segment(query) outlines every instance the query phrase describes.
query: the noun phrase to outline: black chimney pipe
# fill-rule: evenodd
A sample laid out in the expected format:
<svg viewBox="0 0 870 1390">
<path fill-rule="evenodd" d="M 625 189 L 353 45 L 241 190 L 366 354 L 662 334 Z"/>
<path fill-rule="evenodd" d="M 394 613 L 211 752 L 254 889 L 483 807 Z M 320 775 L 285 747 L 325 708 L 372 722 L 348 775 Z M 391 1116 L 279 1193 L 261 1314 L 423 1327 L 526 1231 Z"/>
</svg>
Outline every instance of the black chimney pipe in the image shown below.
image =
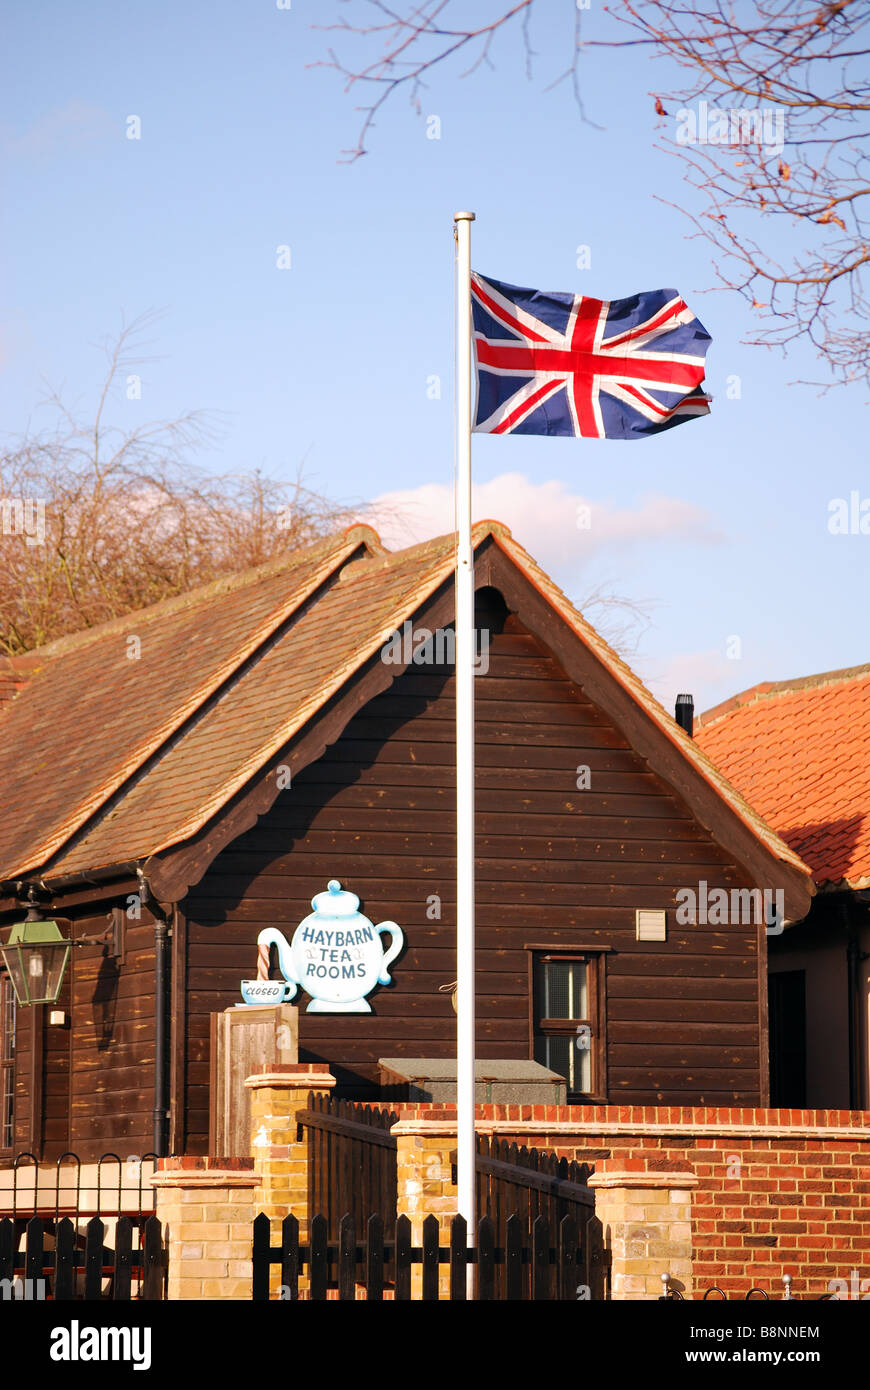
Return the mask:
<svg viewBox="0 0 870 1390">
<path fill-rule="evenodd" d="M 675 719 L 677 723 L 689 736 L 693 738 L 694 714 L 694 700 L 691 693 L 677 694 L 675 706 Z"/>
</svg>

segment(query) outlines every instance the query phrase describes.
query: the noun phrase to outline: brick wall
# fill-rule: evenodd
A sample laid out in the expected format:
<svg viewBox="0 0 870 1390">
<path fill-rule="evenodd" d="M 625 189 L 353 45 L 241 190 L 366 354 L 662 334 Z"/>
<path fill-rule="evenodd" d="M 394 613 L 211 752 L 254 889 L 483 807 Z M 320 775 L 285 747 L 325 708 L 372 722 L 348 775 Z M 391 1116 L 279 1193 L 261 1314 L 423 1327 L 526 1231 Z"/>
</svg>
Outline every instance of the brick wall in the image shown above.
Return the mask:
<svg viewBox="0 0 870 1390">
<path fill-rule="evenodd" d="M 783 1274 L 791 1274 L 793 1295 L 819 1297 L 833 1280 L 843 1280 L 850 1292 L 870 1293 L 870 1112 L 691 1107 L 478 1106 L 478 1130 L 596 1165 L 609 1160 L 641 1158 L 648 1168 L 667 1170 L 686 1167 L 699 1179 L 693 1195 L 693 1253 L 695 1289 L 717 1284 L 727 1292 L 744 1294 L 752 1284 L 781 1296 Z M 401 1120 L 455 1124 L 455 1106 L 396 1105 Z"/>
</svg>

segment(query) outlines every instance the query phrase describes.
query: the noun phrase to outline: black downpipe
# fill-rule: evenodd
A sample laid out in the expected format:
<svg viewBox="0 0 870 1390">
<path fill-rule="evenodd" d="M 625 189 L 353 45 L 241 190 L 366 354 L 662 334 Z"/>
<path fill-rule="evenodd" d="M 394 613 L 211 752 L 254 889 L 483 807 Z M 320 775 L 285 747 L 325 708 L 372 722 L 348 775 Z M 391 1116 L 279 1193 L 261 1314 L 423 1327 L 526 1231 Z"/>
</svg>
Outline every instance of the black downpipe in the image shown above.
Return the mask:
<svg viewBox="0 0 870 1390">
<path fill-rule="evenodd" d="M 168 1035 L 169 940 L 170 926 L 166 911 L 153 895 L 144 872 L 140 867 L 137 871 L 142 901 L 154 916 L 155 972 L 155 1058 L 152 1150 L 158 1157 L 167 1156 L 167 1142 L 168 1087 L 167 1083 Z"/>
<path fill-rule="evenodd" d="M 168 924 L 165 920 L 155 919 L 155 984 L 156 998 L 155 1021 L 155 1087 L 153 1117 L 153 1150 L 160 1158 L 167 1153 L 166 1125 L 168 1105 L 166 1072 L 167 1068 L 168 1042 L 167 1013 L 168 955 L 169 935 Z"/>
</svg>

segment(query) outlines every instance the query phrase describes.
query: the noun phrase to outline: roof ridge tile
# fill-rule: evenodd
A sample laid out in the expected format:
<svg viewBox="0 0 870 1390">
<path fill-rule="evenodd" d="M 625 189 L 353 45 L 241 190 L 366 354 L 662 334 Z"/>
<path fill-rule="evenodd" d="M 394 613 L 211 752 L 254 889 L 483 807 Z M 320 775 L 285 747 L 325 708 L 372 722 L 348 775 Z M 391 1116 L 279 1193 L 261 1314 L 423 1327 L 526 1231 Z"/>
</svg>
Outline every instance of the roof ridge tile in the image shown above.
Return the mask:
<svg viewBox="0 0 870 1390">
<path fill-rule="evenodd" d="M 764 681 L 732 696 L 696 717 L 696 727 L 708 727 L 736 709 L 744 707 L 763 697 L 777 697 L 816 691 L 831 685 L 842 685 L 853 681 L 857 683 L 866 680 L 870 683 L 870 663 L 862 665 L 839 669 L 781 681 Z"/>
</svg>

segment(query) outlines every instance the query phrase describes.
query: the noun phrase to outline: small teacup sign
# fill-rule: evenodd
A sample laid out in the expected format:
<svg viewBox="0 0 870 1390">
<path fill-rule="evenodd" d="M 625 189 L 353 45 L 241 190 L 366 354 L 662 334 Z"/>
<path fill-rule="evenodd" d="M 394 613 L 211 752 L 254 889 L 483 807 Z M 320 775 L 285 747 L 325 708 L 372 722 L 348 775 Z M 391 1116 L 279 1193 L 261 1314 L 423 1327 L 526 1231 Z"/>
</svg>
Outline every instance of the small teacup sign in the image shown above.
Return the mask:
<svg viewBox="0 0 870 1390">
<path fill-rule="evenodd" d="M 244 1003 L 248 1005 L 275 1005 L 280 1004 L 292 997 L 289 985 L 284 981 L 255 980 L 241 980 L 241 992 Z"/>
<path fill-rule="evenodd" d="M 306 1013 L 371 1013 L 371 1008 L 365 996 L 378 984 L 387 985 L 391 980 L 388 967 L 403 949 L 404 934 L 396 923 L 388 921 L 375 925 L 359 911 L 359 897 L 342 889 L 340 882 L 334 879 L 329 881 L 326 892 L 317 893 L 311 901 L 314 911 L 298 925 L 290 942 L 275 928 L 264 929 L 258 936 L 258 946 L 277 945 L 279 964 L 289 988 L 288 999 L 292 999 L 300 985 L 311 997 Z M 390 946 L 385 950 L 380 937 L 386 932 L 390 934 Z"/>
</svg>

